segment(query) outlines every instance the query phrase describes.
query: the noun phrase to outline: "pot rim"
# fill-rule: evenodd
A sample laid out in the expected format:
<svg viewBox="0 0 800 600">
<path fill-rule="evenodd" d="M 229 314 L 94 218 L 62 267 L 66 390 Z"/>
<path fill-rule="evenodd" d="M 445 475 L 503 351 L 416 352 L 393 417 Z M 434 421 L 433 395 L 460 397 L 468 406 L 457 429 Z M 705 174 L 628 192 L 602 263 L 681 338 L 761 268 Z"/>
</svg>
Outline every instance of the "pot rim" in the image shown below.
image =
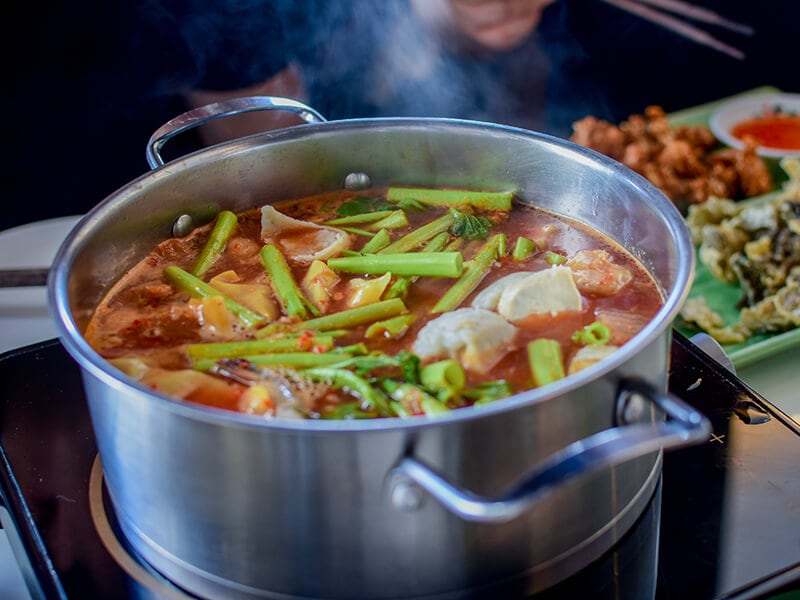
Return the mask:
<svg viewBox="0 0 800 600">
<path fill-rule="evenodd" d="M 642 176 L 609 157 L 556 136 L 501 124 L 450 118 L 389 117 L 368 119 L 349 119 L 307 124 L 255 134 L 202 149 L 171 161 L 138 177 L 110 194 L 87 213 L 66 237 L 55 256 L 48 280 L 48 304 L 62 343 L 83 370 L 115 389 L 132 388 L 168 410 L 191 419 L 247 429 L 293 430 L 324 434 L 340 432 L 418 429 L 465 422 L 507 412 L 569 393 L 614 370 L 637 354 L 641 347 L 657 340 L 677 316 L 688 295 L 695 267 L 695 257 L 689 231 L 675 205 L 654 185 Z M 268 419 L 176 399 L 154 391 L 117 370 L 86 342 L 71 314 L 67 299 L 67 286 L 72 263 L 88 234 L 103 221 L 105 213 L 115 205 L 128 202 L 131 197 L 139 194 L 149 181 L 170 176 L 170 172 L 206 162 L 214 162 L 219 155 L 231 155 L 273 142 L 297 139 L 332 130 L 370 128 L 377 126 L 428 130 L 441 126 L 482 130 L 488 133 L 519 136 L 541 140 L 581 162 L 598 163 L 612 174 L 623 178 L 643 197 L 656 207 L 669 226 L 679 253 L 685 255 L 678 263 L 672 287 L 661 308 L 643 329 L 609 357 L 579 372 L 541 388 L 528 390 L 482 406 L 460 408 L 443 415 L 399 418 L 346 420 Z"/>
</svg>

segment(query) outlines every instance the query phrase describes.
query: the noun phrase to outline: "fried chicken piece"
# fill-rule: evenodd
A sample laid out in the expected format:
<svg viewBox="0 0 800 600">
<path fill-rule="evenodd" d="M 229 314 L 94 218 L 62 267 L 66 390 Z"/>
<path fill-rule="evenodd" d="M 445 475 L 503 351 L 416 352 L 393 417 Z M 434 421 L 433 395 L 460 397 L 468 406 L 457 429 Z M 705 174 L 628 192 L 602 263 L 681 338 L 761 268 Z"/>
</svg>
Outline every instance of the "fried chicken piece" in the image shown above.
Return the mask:
<svg viewBox="0 0 800 600">
<path fill-rule="evenodd" d="M 772 178 L 765 162 L 756 154 L 754 146 L 748 145 L 744 150 L 730 149 L 717 150 L 719 143 L 707 127 L 699 126 L 671 127 L 662 106 L 647 106 L 642 115 L 632 115 L 618 126 L 591 116 L 574 123 L 572 141 L 591 148 L 619 161 L 648 179 L 668 197 L 677 203 L 699 204 L 711 197 L 740 198 L 763 194 L 772 188 Z"/>
</svg>

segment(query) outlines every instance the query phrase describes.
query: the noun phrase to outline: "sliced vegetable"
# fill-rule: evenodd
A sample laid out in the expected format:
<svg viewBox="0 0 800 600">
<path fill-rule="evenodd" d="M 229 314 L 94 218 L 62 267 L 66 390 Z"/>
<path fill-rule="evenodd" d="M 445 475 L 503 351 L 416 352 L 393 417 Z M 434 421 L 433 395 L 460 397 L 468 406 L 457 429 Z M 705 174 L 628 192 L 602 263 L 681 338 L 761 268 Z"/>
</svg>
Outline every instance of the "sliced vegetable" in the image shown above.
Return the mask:
<svg viewBox="0 0 800 600">
<path fill-rule="evenodd" d="M 217 216 L 216 222 L 207 241 L 196 262 L 191 272 L 194 276 L 202 277 L 224 251 L 228 240 L 234 231 L 238 221 L 236 214 L 230 211 L 222 211 Z"/>
<path fill-rule="evenodd" d="M 191 360 L 196 361 L 206 359 L 230 358 L 267 353 L 278 353 L 317 350 L 318 353 L 333 348 L 334 336 L 326 335 L 313 335 L 309 336 L 293 336 L 274 339 L 265 339 L 242 341 L 187 344 L 186 351 Z"/>
<path fill-rule="evenodd" d="M 604 323 L 596 321 L 573 333 L 571 337 L 573 342 L 585 345 L 600 345 L 607 344 L 611 339 L 611 329 Z"/>
<path fill-rule="evenodd" d="M 546 261 L 551 265 L 558 265 L 563 264 L 567 262 L 567 257 L 563 255 L 553 251 L 548 251 L 546 254 Z"/>
<path fill-rule="evenodd" d="M 300 369 L 328 366 L 338 363 L 350 355 L 338 353 L 294 352 L 280 352 L 238 356 L 237 358 L 259 366 L 281 366 L 289 368 Z M 199 360 L 194 363 L 194 368 L 201 371 L 210 371 L 218 359 L 211 358 Z"/>
<path fill-rule="evenodd" d="M 367 329 L 364 336 L 369 339 L 381 338 L 388 339 L 397 339 L 403 336 L 408 330 L 415 319 L 414 314 L 404 314 L 371 324 Z"/>
<path fill-rule="evenodd" d="M 438 399 L 444 402 L 459 396 L 466 383 L 466 376 L 463 368 L 457 361 L 450 359 L 446 359 L 422 367 L 420 371 L 420 382 L 426 387 L 436 391 Z"/>
<path fill-rule="evenodd" d="M 394 298 L 373 304 L 355 308 L 308 320 L 301 325 L 305 328 L 320 331 L 351 328 L 363 324 L 385 319 L 408 311 L 402 299 Z"/>
<path fill-rule="evenodd" d="M 381 229 L 368 241 L 362 246 L 360 254 L 366 254 L 375 253 L 388 246 L 391 242 L 391 238 L 389 232 L 385 229 Z"/>
<path fill-rule="evenodd" d="M 320 367 L 303 370 L 301 374 L 315 381 L 325 381 L 335 388 L 345 390 L 358 396 L 370 407 L 376 409 L 382 416 L 393 416 L 386 396 L 381 391 L 374 387 L 365 379 L 347 369 L 328 367 Z"/>
<path fill-rule="evenodd" d="M 461 395 L 466 398 L 473 400 L 476 405 L 488 403 L 493 401 L 511 396 L 513 392 L 511 385 L 505 380 L 495 380 L 480 383 L 473 387 L 462 391 Z"/>
<path fill-rule="evenodd" d="M 385 298 L 405 297 L 411 284 L 418 279 L 416 277 L 398 277 L 386 293 Z M 450 235 L 446 232 L 442 232 L 433 237 L 423 248 L 420 252 L 424 253 L 439 252 L 447 245 Z"/>
<path fill-rule="evenodd" d="M 460 276 L 463 270 L 463 262 L 462 255 L 458 252 L 438 252 L 434 253 L 401 253 L 393 254 L 381 253 L 373 255 L 331 258 L 327 263 L 330 268 L 340 272 L 371 274 L 376 275 L 388 273 L 399 276 L 426 276 L 455 278 Z"/>
<path fill-rule="evenodd" d="M 213 296 L 221 296 L 226 307 L 230 311 L 247 327 L 257 327 L 266 324 L 266 318 L 223 294 L 208 284 L 176 265 L 170 265 L 165 268 L 164 275 L 170 283 L 187 293 L 195 297 L 201 298 Z"/>
<path fill-rule="evenodd" d="M 271 288 L 268 284 L 246 283 L 240 283 L 240 279 L 234 270 L 227 270 L 216 275 L 208 281 L 212 287 L 228 297 L 272 320 L 279 316 L 280 310 L 273 296 Z"/>
<path fill-rule="evenodd" d="M 346 286 L 346 302 L 348 307 L 352 308 L 372 304 L 379 301 L 387 287 L 391 281 L 391 273 L 388 272 L 381 276 L 367 279 L 365 278 L 354 278 L 349 280 Z"/>
<path fill-rule="evenodd" d="M 385 380 L 384 386 L 391 398 L 400 404 L 407 413 L 419 415 L 424 414 L 429 416 L 433 416 L 448 413 L 450 410 L 445 403 L 421 389 L 415 385 L 408 383 L 399 383 L 389 380 Z"/>
<path fill-rule="evenodd" d="M 340 280 L 338 275 L 323 262 L 319 260 L 315 260 L 311 264 L 301 282 L 301 287 L 306 296 L 309 300 L 318 310 L 322 314 L 327 312 L 331 302 L 334 289 Z"/>
<path fill-rule="evenodd" d="M 528 343 L 527 348 L 530 369 L 535 387 L 539 387 L 566 377 L 560 344 L 556 340 L 541 338 Z"/>
<path fill-rule="evenodd" d="M 402 210 L 394 210 L 388 215 L 381 219 L 379 221 L 368 226 L 368 229 L 375 231 L 382 229 L 391 229 L 395 228 L 406 227 L 409 225 L 406 213 Z"/>
<path fill-rule="evenodd" d="M 415 200 L 424 204 L 442 206 L 462 206 L 467 205 L 490 210 L 510 210 L 513 192 L 491 192 L 468 190 L 445 190 L 421 188 L 392 187 L 388 189 L 387 198 L 390 202 L 399 202 L 407 200 Z"/>
<path fill-rule="evenodd" d="M 286 261 L 281 251 L 275 246 L 267 243 L 261 250 L 262 261 L 273 282 L 274 290 L 286 314 L 290 316 L 306 320 L 311 314 L 316 316 L 320 314 L 316 307 L 302 294 L 293 277 Z"/>
<path fill-rule="evenodd" d="M 519 236 L 516 240 L 512 253 L 513 260 L 519 261 L 527 258 L 535 252 L 537 248 L 536 243 L 532 240 L 523 236 Z"/>
<path fill-rule="evenodd" d="M 382 219 L 398 211 L 390 210 L 384 210 L 382 211 L 375 211 L 362 213 L 358 213 L 325 221 L 324 224 L 334 226 L 349 225 L 369 223 L 373 223 Z"/>
<path fill-rule="evenodd" d="M 379 254 L 388 254 L 408 252 L 422 245 L 429 240 L 440 233 L 448 230 L 451 226 L 455 219 L 455 215 L 448 213 L 412 231 L 380 250 Z"/>
<path fill-rule="evenodd" d="M 505 247 L 506 234 L 497 234 L 490 238 L 472 260 L 465 262 L 461 277 L 449 288 L 432 309 L 433 314 L 453 310 L 459 306 L 479 284 L 488 272 L 494 262 L 501 256 L 501 252 Z"/>
</svg>

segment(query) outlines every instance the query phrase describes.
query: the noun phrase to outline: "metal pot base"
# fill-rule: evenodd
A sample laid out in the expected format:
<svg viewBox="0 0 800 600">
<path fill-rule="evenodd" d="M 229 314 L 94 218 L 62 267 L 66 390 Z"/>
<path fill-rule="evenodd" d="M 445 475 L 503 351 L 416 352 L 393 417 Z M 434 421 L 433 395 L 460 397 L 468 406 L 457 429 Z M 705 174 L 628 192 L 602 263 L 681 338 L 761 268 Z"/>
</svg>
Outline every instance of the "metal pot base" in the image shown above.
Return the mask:
<svg viewBox="0 0 800 600">
<path fill-rule="evenodd" d="M 612 548 L 630 529 L 646 508 L 651 499 L 660 479 L 663 455 L 659 454 L 650 472 L 638 492 L 620 512 L 602 528 L 564 553 L 505 580 L 499 581 L 490 586 L 433 594 L 422 594 L 415 596 L 421 600 L 444 600 L 456 598 L 472 598 L 509 597 L 521 597 L 540 592 L 555 585 L 588 566 Z M 112 500 L 118 523 L 126 539 L 145 561 L 167 579 L 194 595 L 206 598 L 227 598 L 233 600 L 271 599 L 276 600 L 311 600 L 317 596 L 291 594 L 256 588 L 223 578 L 194 566 L 167 552 L 142 533 L 119 509 Z M 347 598 L 377 598 L 373 590 L 352 589 Z M 384 598 L 394 598 L 390 594 Z"/>
</svg>

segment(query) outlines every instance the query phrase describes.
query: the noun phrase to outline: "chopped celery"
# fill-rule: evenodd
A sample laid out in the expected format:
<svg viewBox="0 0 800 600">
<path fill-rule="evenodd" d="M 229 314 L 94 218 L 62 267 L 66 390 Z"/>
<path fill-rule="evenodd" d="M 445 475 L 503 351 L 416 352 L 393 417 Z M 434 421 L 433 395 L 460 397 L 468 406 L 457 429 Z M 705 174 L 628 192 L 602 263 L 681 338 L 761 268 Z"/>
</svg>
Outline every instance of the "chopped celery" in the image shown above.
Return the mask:
<svg viewBox="0 0 800 600">
<path fill-rule="evenodd" d="M 478 285 L 488 272 L 495 260 L 501 256 L 501 251 L 505 246 L 506 234 L 496 234 L 487 240 L 481 249 L 473 259 L 464 263 L 464 270 L 460 278 L 449 288 L 432 309 L 433 313 L 445 312 L 456 309 Z"/>
<path fill-rule="evenodd" d="M 319 315 L 317 308 L 307 299 L 303 296 L 294 279 L 283 255 L 277 247 L 271 244 L 266 244 L 261 251 L 262 261 L 272 280 L 274 290 L 287 315 L 303 319 L 307 319 L 311 315 Z"/>
<path fill-rule="evenodd" d="M 327 261 L 328 266 L 337 271 L 377 275 L 388 273 L 398 276 L 426 276 L 455 278 L 461 275 L 463 268 L 463 260 L 460 252 L 408 253 L 388 254 L 380 253 L 372 255 L 332 258 Z"/>
<path fill-rule="evenodd" d="M 586 345 L 600 345 L 607 344 L 611 338 L 611 330 L 606 324 L 599 321 L 596 321 L 573 333 L 571 337 L 573 342 Z"/>
<path fill-rule="evenodd" d="M 449 212 L 448 213 L 410 232 L 379 251 L 379 254 L 388 254 L 408 252 L 422 245 L 427 241 L 450 228 L 455 219 L 454 215 Z"/>
<path fill-rule="evenodd" d="M 228 240 L 232 234 L 238 222 L 238 218 L 235 213 L 228 211 L 223 211 L 218 214 L 216 222 L 210 236 L 193 267 L 191 273 L 197 277 L 202 277 L 224 251 Z"/>
<path fill-rule="evenodd" d="M 364 336 L 369 339 L 379 338 L 390 339 L 397 339 L 403 336 L 408 330 L 415 319 L 414 314 L 404 314 L 371 324 L 367 329 Z"/>
<path fill-rule="evenodd" d="M 313 349 L 328 350 L 333 347 L 333 335 L 319 335 L 317 336 L 292 336 L 274 339 L 265 339 L 241 341 L 187 344 L 186 351 L 190 359 L 194 361 L 205 359 L 232 358 L 254 354 L 306 351 Z"/>
<path fill-rule="evenodd" d="M 387 193 L 387 199 L 391 202 L 399 202 L 410 199 L 415 200 L 424 204 L 442 206 L 462 206 L 467 205 L 490 210 L 510 210 L 513 196 L 513 192 L 491 192 L 468 190 L 448 190 L 420 188 L 391 187 Z"/>
<path fill-rule="evenodd" d="M 516 240 L 512 253 L 513 260 L 518 261 L 526 259 L 537 250 L 536 243 L 532 240 L 523 236 L 519 236 Z"/>
<path fill-rule="evenodd" d="M 565 377 L 565 372 L 560 344 L 556 340 L 541 338 L 528 343 L 527 349 L 530 369 L 533 380 L 535 386 L 539 387 L 558 380 Z"/>
<path fill-rule="evenodd" d="M 402 299 L 395 298 L 371 304 L 308 320 L 300 325 L 304 328 L 320 331 L 351 328 L 363 324 L 385 319 L 408 311 Z"/>
</svg>

